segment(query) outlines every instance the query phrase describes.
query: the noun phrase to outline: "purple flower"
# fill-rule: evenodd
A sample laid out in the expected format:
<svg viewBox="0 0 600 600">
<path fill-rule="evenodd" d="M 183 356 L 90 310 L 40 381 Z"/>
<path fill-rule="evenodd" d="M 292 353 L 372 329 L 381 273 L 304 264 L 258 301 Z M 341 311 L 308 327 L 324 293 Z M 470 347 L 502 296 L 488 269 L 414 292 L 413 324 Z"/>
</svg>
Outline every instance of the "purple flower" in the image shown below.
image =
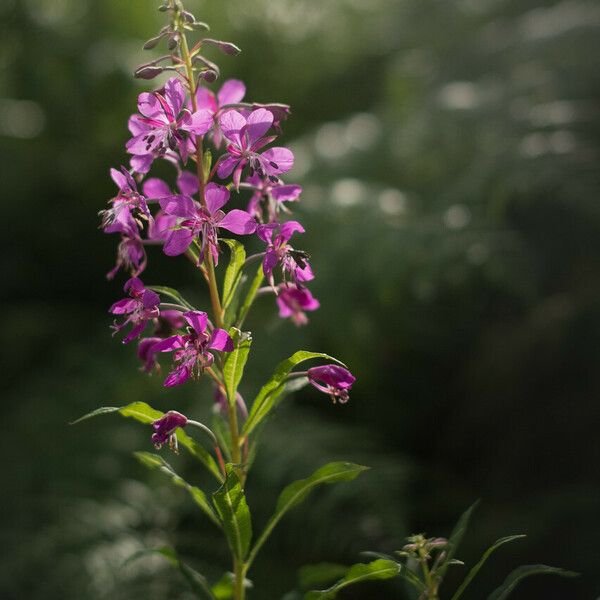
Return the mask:
<svg viewBox="0 0 600 600">
<path fill-rule="evenodd" d="M 110 170 L 110 175 L 119 190 L 117 196 L 110 200 L 111 208 L 101 211 L 102 222 L 101 226 L 105 233 L 123 232 L 124 230 L 135 229 L 142 226 L 140 219 L 151 221 L 152 217 L 148 208 L 145 197 L 139 193 L 136 182 L 129 172 L 122 166 L 120 171 L 114 168 Z"/>
<path fill-rule="evenodd" d="M 161 209 L 149 224 L 148 229 L 148 240 L 155 242 L 164 242 L 177 224 L 178 218 L 172 215 L 165 214 Z M 171 197 L 173 193 L 169 187 L 163 180 L 156 178 L 150 178 L 145 181 L 143 188 L 144 193 L 148 201 L 159 201 L 165 198 Z M 197 192 L 199 187 L 197 176 L 187 171 L 183 171 L 178 175 L 177 182 L 177 187 L 180 193 L 191 196 Z"/>
<path fill-rule="evenodd" d="M 262 219 L 263 215 L 263 204 L 266 209 L 268 214 L 268 222 L 276 222 L 283 202 L 297 200 L 302 191 L 301 186 L 293 184 L 287 185 L 280 180 L 274 181 L 268 178 L 262 178 L 256 173 L 246 179 L 246 184 L 250 187 L 255 190 L 248 204 L 247 211 L 258 219 Z"/>
<path fill-rule="evenodd" d="M 329 364 L 308 369 L 308 380 L 315 388 L 325 393 L 329 394 L 333 402 L 339 401 L 341 403 L 346 403 L 349 398 L 349 392 L 356 379 L 348 370 L 340 366 L 333 364 Z"/>
<path fill-rule="evenodd" d="M 226 352 L 231 352 L 234 348 L 232 339 L 226 331 L 216 328 L 210 334 L 207 330 L 208 326 L 208 318 L 206 312 L 190 311 L 182 314 L 190 327 L 189 332 L 184 335 L 174 335 L 159 342 L 152 348 L 152 352 L 174 352 L 173 356 L 176 366 L 169 374 L 163 384 L 166 388 L 183 384 L 193 375 L 199 376 L 204 368 L 210 367 L 214 361 L 214 357 L 208 350 L 214 350 Z"/>
<path fill-rule="evenodd" d="M 141 281 L 137 278 L 131 278 L 126 283 L 123 290 L 128 293 L 130 297 L 121 300 L 115 303 L 110 307 L 109 312 L 115 315 L 127 315 L 121 324 L 114 324 L 115 333 L 122 330 L 126 325 L 131 324 L 133 325 L 132 329 L 123 340 L 123 343 L 128 343 L 133 339 L 139 336 L 145 327 L 148 321 L 158 317 L 160 313 L 159 309 L 160 297 L 155 292 L 146 289 Z"/>
<path fill-rule="evenodd" d="M 204 86 L 199 86 L 196 93 L 197 103 L 199 108 L 209 110 L 213 116 L 214 122 L 212 133 L 213 142 L 217 150 L 222 145 L 223 136 L 219 122 L 219 114 L 222 109 L 228 105 L 237 104 L 242 101 L 246 92 L 246 88 L 243 82 L 235 79 L 231 79 L 224 82 L 218 93 L 216 95 Z"/>
<path fill-rule="evenodd" d="M 304 311 L 313 311 L 319 309 L 320 303 L 312 295 L 307 288 L 301 288 L 297 286 L 282 284 L 278 290 L 277 302 L 279 309 L 279 316 L 282 318 L 290 318 L 298 326 L 306 324 L 308 319 Z"/>
<path fill-rule="evenodd" d="M 163 415 L 160 419 L 154 421 L 152 424 L 154 431 L 151 438 L 154 445 L 157 450 L 161 449 L 164 444 L 168 442 L 170 447 L 174 452 L 178 451 L 176 432 L 178 428 L 187 426 L 188 421 L 187 417 L 176 411 L 170 410 Z"/>
<path fill-rule="evenodd" d="M 179 165 L 179 158 L 176 152 L 169 150 L 162 152 L 154 151 L 147 154 L 137 155 L 133 155 L 130 160 L 130 166 L 136 173 L 145 174 L 149 172 L 153 162 L 156 158 L 161 157 L 177 166 Z M 133 114 L 129 119 L 128 124 L 128 128 L 133 137 L 143 136 L 150 133 L 153 128 L 151 124 L 148 123 L 146 118 L 137 114 Z"/>
<path fill-rule="evenodd" d="M 233 180 L 237 190 L 239 186 L 243 169 L 249 162 L 251 169 L 251 174 L 256 171 L 261 177 L 268 176 L 277 180 L 277 176 L 290 170 L 293 166 L 294 156 L 289 149 L 281 147 L 274 147 L 259 154 L 259 150 L 273 141 L 275 137 L 263 137 L 273 125 L 273 113 L 266 109 L 260 108 L 251 112 L 247 118 L 235 110 L 226 111 L 220 118 L 220 126 L 223 134 L 229 142 L 224 160 L 219 164 L 217 172 L 220 178 L 225 179 L 233 173 Z"/>
<path fill-rule="evenodd" d="M 212 114 L 207 110 L 200 110 L 192 113 L 185 107 L 185 94 L 182 83 L 176 76 L 168 80 L 162 90 L 151 93 L 141 93 L 138 98 L 138 110 L 140 114 L 134 122 L 140 133 L 134 135 L 126 144 L 127 151 L 135 156 L 149 156 L 162 155 L 169 150 L 173 151 L 178 150 L 184 163 L 187 159 L 187 150 L 186 145 L 189 134 L 198 135 L 204 135 L 212 127 Z"/>
<path fill-rule="evenodd" d="M 117 254 L 115 267 L 105 275 L 110 281 L 122 267 L 127 272 L 133 277 L 139 276 L 144 270 L 147 264 L 147 259 L 145 249 L 136 226 L 120 226 L 121 240 L 117 248 Z"/>
<path fill-rule="evenodd" d="M 268 245 L 263 261 L 263 271 L 265 276 L 273 286 L 273 269 L 280 264 L 285 279 L 288 274 L 295 283 L 308 281 L 314 278 L 306 253 L 296 250 L 288 243 L 291 237 L 295 232 L 304 233 L 304 229 L 298 221 L 289 221 L 279 225 L 271 224 L 258 226 L 257 231 L 258 236 Z"/>
<path fill-rule="evenodd" d="M 175 230 L 170 233 L 164 246 L 164 252 L 169 256 L 176 256 L 184 253 L 196 237 L 202 236 L 200 258 L 203 259 L 207 246 L 212 254 L 215 262 L 218 262 L 218 229 L 222 228 L 240 235 L 251 234 L 256 230 L 257 224 L 250 214 L 237 208 L 227 213 L 220 209 L 229 201 L 230 192 L 227 188 L 210 182 L 205 189 L 206 208 L 201 206 L 190 197 L 185 195 L 174 195 L 168 198 L 160 199 L 161 207 L 166 214 L 181 218 L 180 228 Z"/>
<path fill-rule="evenodd" d="M 155 353 L 153 350 L 153 346 L 164 338 L 156 337 L 149 337 L 147 338 L 143 338 L 138 342 L 137 355 L 143 364 L 141 370 L 147 373 L 151 373 L 155 369 L 159 369 L 159 366 L 155 358 Z"/>
</svg>

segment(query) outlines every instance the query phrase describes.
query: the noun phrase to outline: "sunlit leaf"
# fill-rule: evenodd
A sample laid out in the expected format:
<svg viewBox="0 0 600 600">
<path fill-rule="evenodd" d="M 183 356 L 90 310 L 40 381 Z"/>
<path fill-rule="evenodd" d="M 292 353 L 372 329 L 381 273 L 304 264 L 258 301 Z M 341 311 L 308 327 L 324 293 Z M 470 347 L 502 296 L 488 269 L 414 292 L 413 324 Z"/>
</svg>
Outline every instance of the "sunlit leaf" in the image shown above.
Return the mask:
<svg viewBox="0 0 600 600">
<path fill-rule="evenodd" d="M 252 536 L 251 516 L 241 484 L 233 465 L 227 464 L 227 475 L 224 483 L 212 496 L 214 505 L 222 525 L 228 542 L 233 553 L 238 560 L 244 560 L 249 548 Z"/>
<path fill-rule="evenodd" d="M 368 469 L 368 467 L 346 462 L 331 462 L 320 468 L 307 478 L 296 481 L 290 484 L 281 492 L 276 505 L 275 511 L 257 541 L 249 558 L 248 563 L 252 562 L 274 528 L 286 513 L 304 500 L 314 488 L 320 485 L 354 480 L 358 475 Z"/>
<path fill-rule="evenodd" d="M 244 370 L 248 357 L 252 340 L 249 333 L 243 332 L 235 328 L 231 328 L 229 332 L 234 342 L 234 350 L 226 355 L 223 367 L 223 374 L 226 391 L 230 406 L 235 406 L 236 402 L 236 392 L 243 375 Z"/>
<path fill-rule="evenodd" d="M 225 273 L 222 297 L 222 306 L 224 310 L 230 305 L 234 297 L 240 282 L 242 276 L 244 263 L 246 259 L 246 254 L 244 246 L 236 240 L 224 238 L 220 240 L 225 243 L 229 247 L 231 255 L 229 263 Z"/>
<path fill-rule="evenodd" d="M 147 288 L 156 292 L 161 295 L 169 297 L 177 303 L 181 305 L 189 310 L 195 310 L 193 306 L 188 302 L 184 298 L 179 291 L 173 288 L 164 286 L 146 286 Z"/>
<path fill-rule="evenodd" d="M 284 391 L 287 377 L 295 366 L 303 362 L 311 359 L 320 358 L 343 364 L 335 358 L 323 353 L 304 351 L 298 351 L 290 357 L 279 364 L 271 377 L 265 385 L 261 388 L 252 405 L 249 416 L 244 426 L 243 433 L 247 435 L 268 415 L 274 404 L 278 396 Z"/>
<path fill-rule="evenodd" d="M 378 559 L 370 563 L 358 563 L 349 568 L 345 576 L 334 585 L 326 590 L 308 592 L 305 596 L 305 600 L 332 600 L 337 596 L 338 592 L 347 587 L 364 581 L 389 579 L 397 576 L 402 567 L 397 562 L 382 559 Z"/>
</svg>

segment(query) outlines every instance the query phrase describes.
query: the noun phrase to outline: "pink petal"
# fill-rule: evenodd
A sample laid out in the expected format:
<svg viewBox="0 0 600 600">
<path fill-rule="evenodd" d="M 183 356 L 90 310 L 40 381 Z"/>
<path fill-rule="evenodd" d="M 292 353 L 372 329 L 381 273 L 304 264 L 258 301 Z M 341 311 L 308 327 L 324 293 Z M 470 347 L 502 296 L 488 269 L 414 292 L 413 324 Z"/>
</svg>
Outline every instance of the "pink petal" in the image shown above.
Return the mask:
<svg viewBox="0 0 600 600">
<path fill-rule="evenodd" d="M 274 187 L 271 191 L 273 198 L 280 202 L 287 201 L 292 201 L 297 199 L 300 195 L 302 191 L 302 187 L 299 185 L 283 185 Z"/>
<path fill-rule="evenodd" d="M 187 171 L 182 171 L 177 180 L 177 184 L 178 188 L 182 194 L 189 196 L 193 195 L 198 192 L 199 187 L 197 175 L 194 174 Z"/>
<path fill-rule="evenodd" d="M 196 135 L 204 135 L 209 131 L 213 124 L 213 115 L 210 110 L 202 109 L 192 114 L 184 120 L 180 127 L 180 129 L 184 130 Z"/>
<path fill-rule="evenodd" d="M 287 172 L 293 167 L 294 161 L 294 155 L 289 149 L 282 147 L 276 147 L 266 150 L 261 156 L 262 162 L 266 171 L 270 175 L 276 175 Z"/>
<path fill-rule="evenodd" d="M 239 235 L 250 234 L 256 230 L 257 224 L 253 217 L 245 211 L 237 209 L 233 209 L 219 222 L 218 226 Z"/>
<path fill-rule="evenodd" d="M 228 202 L 230 195 L 229 191 L 226 187 L 210 182 L 205 189 L 205 198 L 208 210 L 212 215 L 221 208 Z"/>
<path fill-rule="evenodd" d="M 246 92 L 245 84 L 239 80 L 231 79 L 224 82 L 217 96 L 219 106 L 224 106 L 228 104 L 235 104 L 241 102 Z"/>
<path fill-rule="evenodd" d="M 273 124 L 273 115 L 270 111 L 261 108 L 253 111 L 247 119 L 247 123 L 246 132 L 247 130 L 250 145 L 251 145 L 258 140 L 263 137 Z"/>
<path fill-rule="evenodd" d="M 232 156 L 229 156 L 220 162 L 217 171 L 218 176 L 222 179 L 229 177 L 240 160 L 240 159 Z"/>
<path fill-rule="evenodd" d="M 194 235 L 192 231 L 184 228 L 172 231 L 169 235 L 164 245 L 163 250 L 167 256 L 177 256 L 185 252 L 191 244 L 194 239 Z"/>
<path fill-rule="evenodd" d="M 205 332 L 208 322 L 208 317 L 206 312 L 200 311 L 189 311 L 183 314 L 184 318 L 197 334 L 201 334 Z"/>
<path fill-rule="evenodd" d="M 175 335 L 164 339 L 156 343 L 152 348 L 152 353 L 163 352 L 169 352 L 178 349 L 183 348 L 185 344 L 183 337 L 179 335 Z"/>
<path fill-rule="evenodd" d="M 163 387 L 172 387 L 183 384 L 188 381 L 191 375 L 191 363 L 186 363 L 179 366 L 175 370 L 171 371 L 163 383 Z"/>
<path fill-rule="evenodd" d="M 208 345 L 209 348 L 221 351 L 229 352 L 233 351 L 234 347 L 233 341 L 229 335 L 226 331 L 222 329 L 216 328 L 213 332 L 212 337 Z"/>
<path fill-rule="evenodd" d="M 138 110 L 141 115 L 151 118 L 156 116 L 161 110 L 161 106 L 155 95 L 151 93 L 145 92 L 138 95 Z"/>
<path fill-rule="evenodd" d="M 246 120 L 237 110 L 229 110 L 220 116 L 219 123 L 222 131 L 226 138 L 240 148 L 243 147 L 241 136 L 241 131 L 246 125 Z"/>
<path fill-rule="evenodd" d="M 168 185 L 162 180 L 158 178 L 150 178 L 145 181 L 143 185 L 143 192 L 145 196 L 149 199 L 157 199 L 166 197 L 171 196 L 171 192 Z"/>
<path fill-rule="evenodd" d="M 199 109 L 205 109 L 211 111 L 212 114 L 216 113 L 218 108 L 217 101 L 213 92 L 209 90 L 205 87 L 199 86 L 196 92 L 197 105 Z"/>
<path fill-rule="evenodd" d="M 145 290 L 142 296 L 142 302 L 145 308 L 149 309 L 154 308 L 160 304 L 160 299 L 159 295 L 155 292 L 151 290 Z"/>
<path fill-rule="evenodd" d="M 127 314 L 136 309 L 137 303 L 136 299 L 123 299 L 110 306 L 109 313 L 117 315 L 123 314 Z"/>
<path fill-rule="evenodd" d="M 286 242 L 290 239 L 295 232 L 304 233 L 305 231 L 303 227 L 299 222 L 295 221 L 287 221 L 281 225 L 280 234 Z"/>
<path fill-rule="evenodd" d="M 173 115 L 176 119 L 184 104 L 185 98 L 185 93 L 181 81 L 176 77 L 171 77 L 165 84 L 165 97 L 173 112 Z"/>
<path fill-rule="evenodd" d="M 130 161 L 130 165 L 133 170 L 137 173 L 142 174 L 146 174 L 150 170 L 154 157 L 150 154 L 145 155 L 135 155 L 131 157 Z"/>
<path fill-rule="evenodd" d="M 195 218 L 197 214 L 197 205 L 189 196 L 181 195 L 171 195 L 159 199 L 160 205 L 163 211 L 167 214 L 183 218 Z"/>
</svg>

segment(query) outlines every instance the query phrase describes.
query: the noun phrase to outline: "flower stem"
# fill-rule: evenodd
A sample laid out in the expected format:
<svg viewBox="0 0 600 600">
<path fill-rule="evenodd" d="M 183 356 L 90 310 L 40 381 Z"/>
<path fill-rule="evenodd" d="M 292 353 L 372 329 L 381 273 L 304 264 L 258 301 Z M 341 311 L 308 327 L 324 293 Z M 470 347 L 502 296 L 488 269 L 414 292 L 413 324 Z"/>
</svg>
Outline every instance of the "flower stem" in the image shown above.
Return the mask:
<svg viewBox="0 0 600 600">
<path fill-rule="evenodd" d="M 245 565 L 240 561 L 234 558 L 234 573 L 235 577 L 234 588 L 234 600 L 245 600 Z"/>
<path fill-rule="evenodd" d="M 209 249 L 204 258 L 208 279 L 208 284 L 214 320 L 216 327 L 224 328 L 223 315 L 223 311 L 221 303 L 216 279 L 213 258 Z M 176 25 L 181 37 L 181 57 L 185 65 L 192 106 L 195 113 L 198 109 L 196 94 L 196 82 L 191 55 L 184 28 L 179 15 L 176 19 Z M 203 168 L 203 136 L 196 136 L 196 152 L 197 174 L 199 186 L 199 196 L 202 206 L 206 207 L 205 190 L 205 180 Z"/>
</svg>

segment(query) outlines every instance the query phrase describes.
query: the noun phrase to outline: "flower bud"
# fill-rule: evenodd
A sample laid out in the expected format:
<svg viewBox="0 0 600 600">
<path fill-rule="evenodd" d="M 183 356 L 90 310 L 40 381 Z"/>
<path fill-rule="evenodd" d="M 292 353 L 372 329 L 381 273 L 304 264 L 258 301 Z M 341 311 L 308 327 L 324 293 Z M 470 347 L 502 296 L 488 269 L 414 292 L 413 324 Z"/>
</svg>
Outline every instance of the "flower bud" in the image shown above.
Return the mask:
<svg viewBox="0 0 600 600">
<path fill-rule="evenodd" d="M 160 6 L 159 5 L 158 10 L 160 12 L 165 12 L 169 10 L 169 6 L 166 4 L 164 4 Z"/>
<path fill-rule="evenodd" d="M 141 79 L 149 80 L 153 79 L 162 73 L 165 70 L 161 67 L 157 66 L 143 66 L 139 68 L 134 72 L 134 77 Z"/>
<path fill-rule="evenodd" d="M 170 34 L 169 39 L 167 45 L 169 50 L 173 50 L 177 48 L 180 42 L 180 37 L 178 33 L 175 33 L 171 35 Z"/>
<path fill-rule="evenodd" d="M 232 43 L 208 38 L 204 38 L 203 42 L 217 47 L 222 53 L 229 55 L 237 55 L 242 51 L 239 47 Z"/>
<path fill-rule="evenodd" d="M 208 24 L 203 22 L 198 21 L 195 21 L 189 25 L 194 29 L 204 31 L 210 31 L 210 28 Z"/>
<path fill-rule="evenodd" d="M 184 22 L 190 24 L 195 22 L 196 20 L 193 14 L 187 11 L 183 10 L 181 13 L 182 19 L 183 17 Z"/>
<path fill-rule="evenodd" d="M 215 70 L 211 69 L 204 69 L 206 70 L 202 70 L 199 74 L 199 77 L 209 83 L 212 83 L 217 80 L 217 79 L 219 75 Z"/>
</svg>

